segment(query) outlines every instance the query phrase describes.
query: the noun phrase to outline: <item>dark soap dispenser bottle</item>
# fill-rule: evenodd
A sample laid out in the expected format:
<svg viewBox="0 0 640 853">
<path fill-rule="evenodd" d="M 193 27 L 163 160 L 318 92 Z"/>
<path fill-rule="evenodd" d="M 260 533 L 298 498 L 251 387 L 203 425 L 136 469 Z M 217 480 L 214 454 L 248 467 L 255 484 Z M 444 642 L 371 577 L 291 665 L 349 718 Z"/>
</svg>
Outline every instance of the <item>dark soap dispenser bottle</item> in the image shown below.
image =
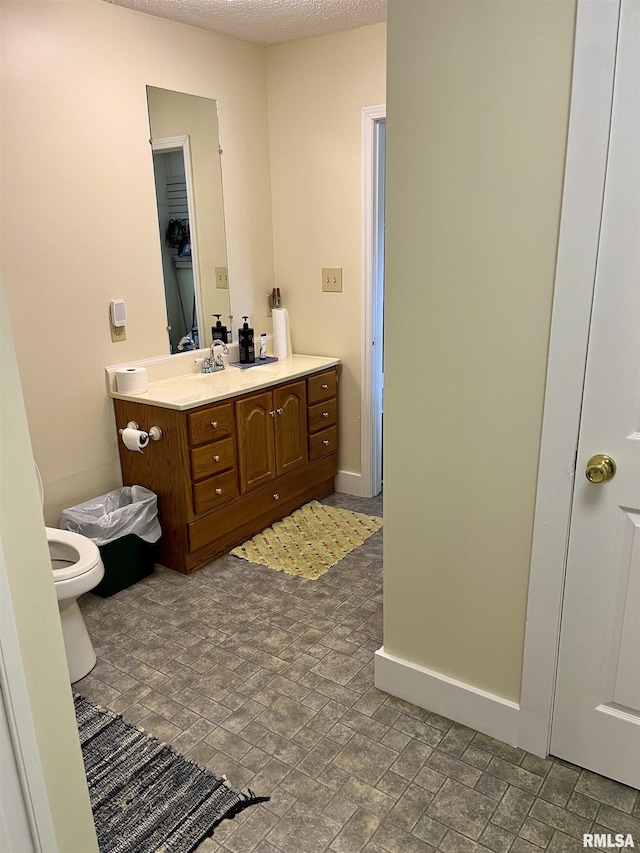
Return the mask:
<svg viewBox="0 0 640 853">
<path fill-rule="evenodd" d="M 226 344 L 228 342 L 227 335 L 227 327 L 222 325 L 220 320 L 221 314 L 213 314 L 212 316 L 218 318 L 216 322 L 215 326 L 212 327 L 212 340 L 219 340 Z"/>
<path fill-rule="evenodd" d="M 244 324 L 239 330 L 239 351 L 241 364 L 250 364 L 255 363 L 255 355 L 254 332 L 253 328 L 250 328 L 248 324 L 248 316 L 243 316 Z"/>
</svg>

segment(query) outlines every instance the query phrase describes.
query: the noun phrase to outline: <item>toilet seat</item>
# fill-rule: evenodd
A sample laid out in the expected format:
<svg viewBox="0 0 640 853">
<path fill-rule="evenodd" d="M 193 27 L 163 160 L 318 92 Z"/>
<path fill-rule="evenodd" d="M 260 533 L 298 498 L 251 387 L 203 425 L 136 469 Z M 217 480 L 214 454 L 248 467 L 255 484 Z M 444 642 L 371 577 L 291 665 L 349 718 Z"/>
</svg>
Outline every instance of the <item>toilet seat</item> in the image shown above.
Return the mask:
<svg viewBox="0 0 640 853">
<path fill-rule="evenodd" d="M 46 527 L 46 534 L 49 546 L 49 550 L 52 561 L 59 561 L 67 563 L 67 565 L 53 568 L 54 581 L 58 582 L 76 578 L 94 569 L 101 559 L 99 550 L 93 541 L 79 534 L 69 531 Z"/>
</svg>

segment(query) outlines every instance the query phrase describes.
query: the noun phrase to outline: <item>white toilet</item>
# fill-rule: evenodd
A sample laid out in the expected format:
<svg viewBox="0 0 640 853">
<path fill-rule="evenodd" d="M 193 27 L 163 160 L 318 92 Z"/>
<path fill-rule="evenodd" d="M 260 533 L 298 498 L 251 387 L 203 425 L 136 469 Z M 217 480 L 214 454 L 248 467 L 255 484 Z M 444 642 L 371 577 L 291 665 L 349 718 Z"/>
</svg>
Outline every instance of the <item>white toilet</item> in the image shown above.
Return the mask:
<svg viewBox="0 0 640 853">
<path fill-rule="evenodd" d="M 104 568 L 98 547 L 90 539 L 74 532 L 46 527 L 46 531 L 54 578 L 54 582 L 60 614 L 68 667 L 72 684 L 86 676 L 96 664 L 96 655 L 77 601 L 78 597 L 94 588 L 104 577 Z M 44 499 L 42 481 L 36 465 L 37 475 L 42 504 Z"/>
</svg>

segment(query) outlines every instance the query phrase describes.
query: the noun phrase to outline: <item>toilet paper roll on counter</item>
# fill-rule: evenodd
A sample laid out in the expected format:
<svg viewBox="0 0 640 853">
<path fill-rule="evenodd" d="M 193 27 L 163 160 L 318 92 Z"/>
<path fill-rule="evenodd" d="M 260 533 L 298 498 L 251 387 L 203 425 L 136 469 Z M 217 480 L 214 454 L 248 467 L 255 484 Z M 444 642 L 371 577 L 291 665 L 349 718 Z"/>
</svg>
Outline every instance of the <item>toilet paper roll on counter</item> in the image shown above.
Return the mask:
<svg viewBox="0 0 640 853">
<path fill-rule="evenodd" d="M 147 369 L 142 367 L 126 367 L 116 371 L 116 382 L 117 392 L 122 394 L 135 395 L 145 393 L 148 389 L 148 378 Z"/>
<path fill-rule="evenodd" d="M 123 443 L 129 450 L 142 452 L 143 448 L 146 447 L 149 442 L 149 434 L 143 431 L 128 427 L 121 431 L 122 439 Z"/>
<path fill-rule="evenodd" d="M 276 309 L 272 309 L 273 331 L 273 347 L 274 355 L 280 360 L 289 358 L 292 354 L 291 339 L 288 313 L 287 309 Z"/>
</svg>

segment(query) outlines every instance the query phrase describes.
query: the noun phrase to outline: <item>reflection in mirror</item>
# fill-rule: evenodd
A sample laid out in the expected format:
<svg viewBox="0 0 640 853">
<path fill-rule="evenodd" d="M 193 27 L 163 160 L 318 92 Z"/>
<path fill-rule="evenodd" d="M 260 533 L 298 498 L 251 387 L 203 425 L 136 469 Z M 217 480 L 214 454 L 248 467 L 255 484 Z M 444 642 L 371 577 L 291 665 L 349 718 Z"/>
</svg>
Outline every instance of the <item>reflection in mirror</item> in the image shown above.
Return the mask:
<svg viewBox="0 0 640 853">
<path fill-rule="evenodd" d="M 164 281 L 170 351 L 175 352 L 210 344 L 214 315 L 221 314 L 223 325 L 230 325 L 230 302 L 228 286 L 217 101 L 148 86 L 147 91 Z"/>
</svg>

